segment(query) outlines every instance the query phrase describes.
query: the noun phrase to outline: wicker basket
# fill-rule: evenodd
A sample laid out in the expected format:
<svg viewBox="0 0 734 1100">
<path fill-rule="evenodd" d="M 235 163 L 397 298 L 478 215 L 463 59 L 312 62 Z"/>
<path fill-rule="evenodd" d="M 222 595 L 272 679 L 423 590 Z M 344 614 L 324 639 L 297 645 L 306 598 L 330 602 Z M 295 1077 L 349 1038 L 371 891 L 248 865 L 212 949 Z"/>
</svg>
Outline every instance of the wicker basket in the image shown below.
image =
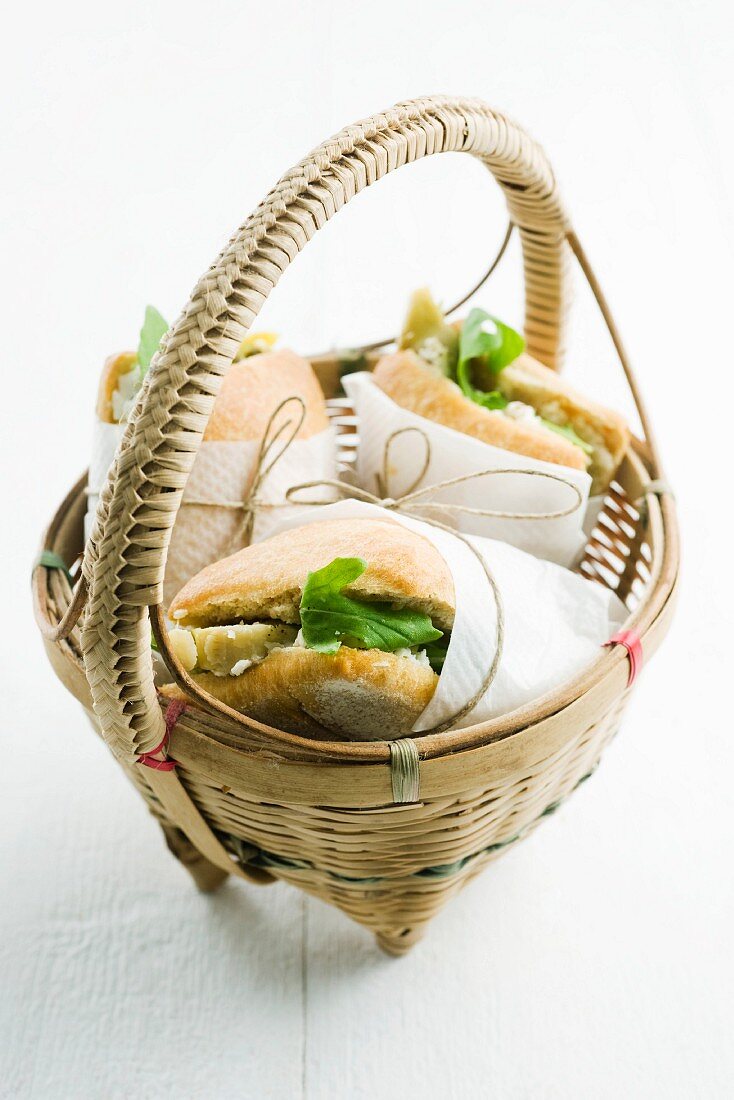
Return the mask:
<svg viewBox="0 0 734 1100">
<path fill-rule="evenodd" d="M 442 97 L 408 102 L 344 130 L 287 173 L 206 272 L 153 364 L 103 492 L 92 539 L 83 551 L 84 478 L 72 489 L 51 523 L 43 546 L 70 563 L 84 555 L 77 586 L 63 570 L 40 566 L 33 572 L 36 612 L 52 666 L 83 707 L 160 822 L 169 845 L 203 890 L 215 889 L 229 873 L 261 884 L 281 878 L 334 904 L 375 933 L 383 949 L 401 954 L 419 939 L 430 919 L 453 893 L 505 849 L 523 838 L 591 773 L 620 722 L 640 653 L 620 645 L 600 649 L 598 660 L 574 681 L 507 716 L 468 729 L 415 738 L 420 766 L 406 777 L 403 758 L 389 742 L 322 743 L 266 727 L 219 706 L 175 712 L 157 696 L 151 660 L 150 618 L 160 618 L 162 579 L 171 527 L 221 379 L 259 309 L 289 263 L 321 226 L 355 194 L 407 162 L 444 151 L 469 152 L 486 164 L 502 188 L 523 248 L 526 289 L 526 338 L 530 353 L 554 368 L 560 364 L 568 260 L 575 254 L 594 291 L 628 377 L 645 432 L 623 463 L 580 566 L 583 574 L 617 591 L 631 612 L 626 628 L 639 638 L 647 661 L 669 627 L 679 560 L 673 498 L 666 489 L 648 423 L 610 313 L 561 204 L 544 152 L 515 124 L 478 101 Z M 327 356 L 314 362 L 338 425 L 351 430 L 338 389 L 338 364 Z"/>
</svg>

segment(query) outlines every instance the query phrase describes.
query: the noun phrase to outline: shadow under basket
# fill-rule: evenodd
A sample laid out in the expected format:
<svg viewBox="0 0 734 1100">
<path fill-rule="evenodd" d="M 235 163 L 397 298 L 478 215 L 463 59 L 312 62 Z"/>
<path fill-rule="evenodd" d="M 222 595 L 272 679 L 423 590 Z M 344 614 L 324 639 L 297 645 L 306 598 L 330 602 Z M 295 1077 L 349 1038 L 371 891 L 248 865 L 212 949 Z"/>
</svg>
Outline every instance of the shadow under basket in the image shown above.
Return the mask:
<svg viewBox="0 0 734 1100">
<path fill-rule="evenodd" d="M 551 170 L 541 149 L 516 125 L 476 100 L 434 98 L 405 103 L 342 131 L 286 174 L 205 274 L 156 358 L 108 478 L 91 541 L 84 548 L 85 477 L 73 488 L 54 516 L 43 543 L 47 554 L 33 573 L 35 611 L 53 669 L 79 702 L 157 818 L 170 849 L 203 890 L 213 890 L 231 874 L 262 885 L 280 878 L 336 906 L 374 932 L 384 950 L 401 955 L 413 945 L 448 898 L 493 859 L 523 838 L 591 774 L 619 725 L 640 660 L 649 660 L 671 624 L 678 567 L 678 544 L 673 497 L 666 487 L 645 411 L 608 307 L 559 200 Z M 604 502 L 578 569 L 587 578 L 616 591 L 630 612 L 624 628 L 635 643 L 601 648 L 598 659 L 574 680 L 512 714 L 469 728 L 394 742 L 320 742 L 279 731 L 213 706 L 180 708 L 157 695 L 149 623 L 160 614 L 162 579 L 171 527 L 223 373 L 278 277 L 313 234 L 356 193 L 404 163 L 444 151 L 471 152 L 489 168 L 504 191 L 512 224 L 522 241 L 526 292 L 526 338 L 529 352 L 552 367 L 560 367 L 569 258 L 575 255 L 598 300 L 636 401 L 646 439 L 633 443 Z M 336 355 L 313 359 L 348 463 L 357 425 L 338 387 L 341 364 Z M 79 579 L 53 564 L 81 562 Z"/>
</svg>

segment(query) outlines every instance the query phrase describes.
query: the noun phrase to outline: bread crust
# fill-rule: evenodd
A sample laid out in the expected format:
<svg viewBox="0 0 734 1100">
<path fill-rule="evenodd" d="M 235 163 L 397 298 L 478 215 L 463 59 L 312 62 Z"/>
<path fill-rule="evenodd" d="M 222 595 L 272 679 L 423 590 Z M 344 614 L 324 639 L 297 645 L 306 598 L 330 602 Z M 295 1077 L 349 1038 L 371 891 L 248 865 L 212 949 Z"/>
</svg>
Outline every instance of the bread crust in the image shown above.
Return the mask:
<svg viewBox="0 0 734 1100">
<path fill-rule="evenodd" d="M 580 448 L 550 430 L 526 424 L 480 406 L 464 395 L 455 383 L 426 369 L 414 352 L 407 350 L 385 356 L 377 365 L 373 373 L 374 382 L 398 405 L 426 418 L 495 446 L 536 459 L 576 469 L 587 469 L 586 456 Z"/>
<path fill-rule="evenodd" d="M 302 397 L 306 407 L 306 415 L 296 438 L 306 439 L 326 429 L 328 422 L 324 397 L 315 374 L 309 363 L 288 349 L 258 354 L 233 363 L 224 377 L 204 437 L 204 441 L 238 441 L 261 440 L 270 417 L 281 401 L 292 395 Z M 294 419 L 298 413 L 296 406 L 282 410 L 283 420 Z"/>
<path fill-rule="evenodd" d="M 201 626 L 263 618 L 298 624 L 300 597 L 309 572 L 322 568 L 337 557 L 361 557 L 368 563 L 366 571 L 344 590 L 346 594 L 365 600 L 384 600 L 426 612 L 440 629 L 452 629 L 455 605 L 454 588 L 450 569 L 430 541 L 388 518 L 382 519 L 323 520 L 292 529 L 255 544 L 205 568 L 184 585 L 170 605 L 169 614 L 180 626 Z"/>
<path fill-rule="evenodd" d="M 195 674 L 193 678 L 202 689 L 227 705 L 257 720 L 288 732 L 321 739 L 388 740 L 408 734 L 433 695 L 438 681 L 436 673 L 412 660 L 376 650 L 356 650 L 342 646 L 336 654 L 329 655 L 298 647 L 277 650 L 238 677 L 219 677 L 209 673 Z M 186 699 L 185 695 L 173 685 L 167 685 L 161 691 L 169 697 Z"/>
</svg>

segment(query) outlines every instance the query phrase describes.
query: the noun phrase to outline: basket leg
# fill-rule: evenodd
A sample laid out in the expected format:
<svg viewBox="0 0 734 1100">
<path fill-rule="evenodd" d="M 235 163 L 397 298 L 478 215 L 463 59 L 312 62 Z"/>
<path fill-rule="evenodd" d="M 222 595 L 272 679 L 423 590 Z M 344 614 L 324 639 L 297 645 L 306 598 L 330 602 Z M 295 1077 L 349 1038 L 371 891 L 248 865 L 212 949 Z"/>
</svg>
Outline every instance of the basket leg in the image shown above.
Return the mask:
<svg viewBox="0 0 734 1100">
<path fill-rule="evenodd" d="M 378 931 L 375 935 L 378 946 L 386 953 L 394 957 L 398 957 L 408 953 L 423 937 L 425 930 L 425 926 L 412 927 L 399 929 Z"/>
<path fill-rule="evenodd" d="M 167 846 L 172 853 L 190 873 L 197 887 L 201 892 L 208 893 L 217 890 L 228 877 L 227 872 L 216 866 L 199 853 L 183 833 L 177 827 L 161 824 Z"/>
</svg>

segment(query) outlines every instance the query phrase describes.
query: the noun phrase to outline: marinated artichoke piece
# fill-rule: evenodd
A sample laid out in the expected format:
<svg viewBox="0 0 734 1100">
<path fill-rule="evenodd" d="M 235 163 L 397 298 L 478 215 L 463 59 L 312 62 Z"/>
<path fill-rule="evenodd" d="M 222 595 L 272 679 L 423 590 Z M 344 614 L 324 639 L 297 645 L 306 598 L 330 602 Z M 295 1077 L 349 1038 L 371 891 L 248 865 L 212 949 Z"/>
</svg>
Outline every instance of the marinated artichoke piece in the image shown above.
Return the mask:
<svg viewBox="0 0 734 1100">
<path fill-rule="evenodd" d="M 229 675 L 241 661 L 253 662 L 265 658 L 272 648 L 292 645 L 295 640 L 298 627 L 283 624 L 261 623 L 205 627 L 194 630 L 197 652 L 197 665 L 201 670 L 210 671 L 217 675 Z"/>
<path fill-rule="evenodd" d="M 254 662 L 264 659 L 273 648 L 290 646 L 294 643 L 298 627 L 284 624 L 266 623 L 241 623 L 192 629 L 175 628 L 169 633 L 169 640 L 172 648 L 187 671 L 209 671 L 219 676 L 238 675 Z"/>
<path fill-rule="evenodd" d="M 399 342 L 399 348 L 414 350 L 429 368 L 442 375 L 453 377 L 458 357 L 459 335 L 455 328 L 447 322 L 440 308 L 425 287 L 414 292 L 410 300 L 408 311 Z"/>
<path fill-rule="evenodd" d="M 169 633 L 168 638 L 169 644 L 175 656 L 186 671 L 190 672 L 195 668 L 197 661 L 197 653 L 195 641 L 191 631 L 181 628 L 174 628 Z"/>
</svg>

